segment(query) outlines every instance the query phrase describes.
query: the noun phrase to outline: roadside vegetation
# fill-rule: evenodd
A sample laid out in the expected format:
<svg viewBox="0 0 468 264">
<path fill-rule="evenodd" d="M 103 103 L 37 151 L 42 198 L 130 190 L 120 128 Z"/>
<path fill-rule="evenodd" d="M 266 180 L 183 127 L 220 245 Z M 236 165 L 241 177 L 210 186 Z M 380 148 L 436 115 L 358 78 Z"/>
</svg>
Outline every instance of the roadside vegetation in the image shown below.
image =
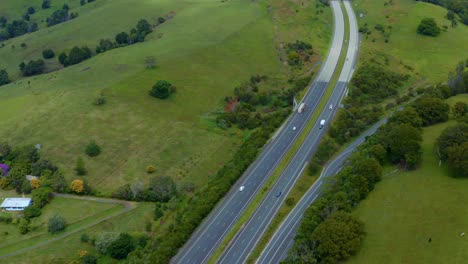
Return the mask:
<svg viewBox="0 0 468 264">
<path fill-rule="evenodd" d="M 345 167 L 329 182 L 323 195 L 307 209 L 295 239 L 295 243 L 285 263 L 309 262 L 316 263 L 333 263 L 346 260 L 358 252 L 364 240 L 364 232 L 360 220 L 353 220 L 352 216 L 344 222 L 331 224 L 326 220 L 330 217 L 334 217 L 334 213 L 338 211 L 349 212 L 368 196 L 382 176 L 383 166 L 397 165 L 400 170 L 409 171 L 418 169 L 421 163 L 422 155 L 422 128 L 445 122 L 449 119 L 449 105 L 445 100 L 450 97 L 464 92 L 468 84 L 462 77 L 465 72 L 466 62 L 464 61 L 458 65 L 456 70 L 449 79 L 449 85 L 438 85 L 419 90 L 419 96 L 402 109 L 389 118 L 388 123 L 382 127 L 362 145 L 358 149 L 351 157 Z M 462 137 L 465 125 L 461 124 L 444 131 L 438 140 L 440 160 L 447 160 L 451 171 L 457 176 L 463 177 L 464 163 L 466 163 L 466 138 Z M 453 107 L 453 116 L 463 123 L 467 112 L 463 101 Z M 323 141 L 320 146 L 325 149 L 329 142 Z M 324 236 L 322 229 L 327 230 L 328 236 Z M 374 162 L 375 166 L 369 164 L 365 162 Z M 352 79 L 359 78 L 359 73 Z M 358 170 L 367 168 L 366 172 Z M 354 97 L 351 92 L 350 99 Z"/>
<path fill-rule="evenodd" d="M 451 107 L 451 116 L 449 121 L 440 123 L 423 128 L 423 139 L 421 147 L 422 155 L 422 160 L 417 170 L 411 171 L 398 170 L 398 172 L 385 175 L 368 198 L 359 205 L 352 214 L 362 220 L 365 225 L 366 236 L 360 251 L 346 263 L 373 263 L 377 262 L 398 263 L 403 259 L 411 263 L 454 263 L 461 262 L 468 257 L 466 250 L 466 238 L 460 234 L 466 233 L 467 210 L 465 205 L 467 201 L 466 193 L 467 183 L 463 171 L 456 171 L 459 167 L 442 156 L 440 144 L 456 149 L 464 148 L 465 154 L 456 155 L 458 161 L 464 160 L 466 165 L 467 159 L 466 150 L 467 138 L 457 137 L 460 143 L 453 145 L 453 133 L 466 126 L 466 113 L 464 120 L 456 117 L 455 106 L 459 103 L 464 104 L 468 103 L 468 98 L 466 94 L 461 94 L 447 99 Z M 392 171 L 396 168 L 386 165 L 385 171 Z"/>
<path fill-rule="evenodd" d="M 89 233 L 78 246 L 73 240 L 65 251 L 55 256 L 46 252 L 62 251 L 63 245 L 52 241 L 47 251 L 42 246 L 26 255 L 36 260 L 62 261 L 92 259 L 109 261 L 126 257 L 132 251 L 130 259 L 156 257 L 148 252 L 162 250 L 161 261 L 171 256 L 253 160 L 270 136 L 289 113 L 293 97 L 299 95 L 308 84 L 319 66 L 318 62 L 325 54 L 330 36 L 330 10 L 318 2 L 301 4 L 291 1 L 285 5 L 280 1 L 253 3 L 228 2 L 190 3 L 167 1 L 150 2 L 136 1 L 129 13 L 127 1 L 41 1 L 28 2 L 29 21 L 37 24 L 39 30 L 3 40 L 0 45 L 0 100 L 4 107 L 0 113 L 0 135 L 13 147 L 40 144 L 42 148 L 36 153 L 49 160 L 55 170 L 32 172 L 32 160 L 25 165 L 12 161 L 7 162 L 14 175 L 31 174 L 39 177 L 30 183 L 10 182 L 4 187 L 41 189 L 83 195 L 110 196 L 126 200 L 155 202 L 145 208 L 145 222 L 136 229 L 145 229 L 152 242 L 138 244 L 138 236 L 129 233 L 135 243 L 128 243 L 127 228 L 111 229 L 113 241 L 129 251 L 97 250 L 91 242 L 97 238 Z M 44 217 L 45 229 L 51 217 L 51 231 L 58 236 L 74 231 L 76 227 L 65 214 Z M 0 3 L 0 16 L 5 17 L 5 25 L 21 17 L 25 8 L 23 2 L 6 0 Z M 45 209 L 31 207 L 27 214 L 30 219 L 42 219 Z M 34 234 L 33 228 L 20 219 L 22 229 Z M 18 255 L 10 258 L 21 263 L 28 259 Z M 77 259 L 76 252 L 79 247 L 89 253 L 81 252 Z M 28 245 L 39 243 L 39 239 L 28 241 Z M 222 16 L 223 26 L 216 23 Z"/>
</svg>

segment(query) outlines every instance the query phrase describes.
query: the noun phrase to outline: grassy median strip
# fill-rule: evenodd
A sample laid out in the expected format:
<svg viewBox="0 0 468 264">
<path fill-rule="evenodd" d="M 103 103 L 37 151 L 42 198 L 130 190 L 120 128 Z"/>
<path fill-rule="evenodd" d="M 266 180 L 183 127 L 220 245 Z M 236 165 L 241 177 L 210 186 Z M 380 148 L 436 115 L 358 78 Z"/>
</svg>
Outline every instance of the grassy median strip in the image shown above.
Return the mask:
<svg viewBox="0 0 468 264">
<path fill-rule="evenodd" d="M 257 194 L 234 226 L 228 233 L 219 246 L 210 258 L 208 263 L 215 263 L 219 259 L 226 248 L 234 237 L 251 217 L 264 198 L 265 198 L 268 192 L 285 169 L 301 146 L 304 141 L 318 119 L 321 111 L 317 111 L 325 108 L 327 102 L 333 91 L 333 89 L 338 81 L 346 56 L 349 31 L 349 23 L 346 11 L 342 3 L 341 3 L 343 11 L 345 24 L 345 33 L 344 44 L 339 58 L 338 65 L 333 74 L 331 81 L 328 86 L 323 97 L 303 131 L 296 141 L 285 155 L 273 173 L 268 179 L 261 190 Z M 261 252 L 276 228 L 297 202 L 297 200 L 289 208 L 284 209 L 285 205 L 280 209 L 281 215 L 277 215 L 270 226 L 271 231 L 268 230 L 262 237 L 261 243 L 256 247 L 252 255 L 249 259 L 251 263 Z M 303 173 L 298 181 L 303 184 L 307 184 L 312 185 L 318 177 L 311 177 Z M 294 188 L 288 197 L 301 197 L 306 192 L 308 188 L 301 190 L 301 188 Z M 273 224 L 277 225 L 273 229 Z"/>
</svg>

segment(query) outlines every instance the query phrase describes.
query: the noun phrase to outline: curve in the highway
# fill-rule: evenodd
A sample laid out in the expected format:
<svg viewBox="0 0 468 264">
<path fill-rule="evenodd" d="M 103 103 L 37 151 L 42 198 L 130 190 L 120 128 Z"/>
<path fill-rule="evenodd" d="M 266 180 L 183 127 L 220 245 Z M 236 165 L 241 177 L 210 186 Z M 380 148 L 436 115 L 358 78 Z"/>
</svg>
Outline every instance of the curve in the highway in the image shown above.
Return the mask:
<svg viewBox="0 0 468 264">
<path fill-rule="evenodd" d="M 264 148 L 257 159 L 247 170 L 216 207 L 203 222 L 177 254 L 171 261 L 171 263 L 205 263 L 227 233 L 235 223 L 268 178 L 304 128 L 318 105 L 327 87 L 332 74 L 338 62 L 343 43 L 344 33 L 343 16 L 340 7 L 335 16 L 335 23 L 333 39 L 329 54 L 317 77 L 309 88 L 302 101 L 306 104 L 306 109 L 301 113 L 294 112 L 286 121 L 283 127 L 280 131 Z M 246 186 L 242 192 L 238 191 L 240 186 Z M 296 130 L 290 129 L 295 126 Z"/>
<path fill-rule="evenodd" d="M 253 215 L 231 242 L 221 257 L 218 263 L 244 263 L 266 230 L 299 177 L 318 146 L 320 140 L 326 131 L 326 126 L 320 130 L 320 124 L 316 123 L 301 146 L 280 176 L 273 187 L 256 210 Z M 348 16 L 350 20 L 350 35 L 346 57 L 342 70 L 332 94 L 320 115 L 319 120 L 325 120 L 329 123 L 337 111 L 337 106 L 340 102 L 345 92 L 347 83 L 353 70 L 358 49 L 358 44 L 357 23 L 353 23 L 351 19 L 356 18 L 353 16 Z M 331 5 L 337 15 L 341 12 L 340 1 L 332 1 Z M 335 106 L 330 109 L 329 105 Z"/>
</svg>

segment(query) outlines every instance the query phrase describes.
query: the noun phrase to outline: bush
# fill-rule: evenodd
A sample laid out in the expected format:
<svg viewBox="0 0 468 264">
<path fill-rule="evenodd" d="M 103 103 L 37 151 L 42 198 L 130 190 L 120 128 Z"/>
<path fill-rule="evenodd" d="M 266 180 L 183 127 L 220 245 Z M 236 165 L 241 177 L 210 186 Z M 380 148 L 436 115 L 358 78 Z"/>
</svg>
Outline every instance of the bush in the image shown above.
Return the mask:
<svg viewBox="0 0 468 264">
<path fill-rule="evenodd" d="M 85 46 L 81 48 L 74 46 L 68 55 L 60 55 L 59 58 L 60 63 L 61 63 L 66 67 L 72 65 L 77 64 L 87 59 L 91 58 L 92 54 L 91 50 L 87 47 Z"/>
<path fill-rule="evenodd" d="M 421 34 L 422 35 L 432 36 L 434 37 L 440 34 L 440 28 L 437 24 L 433 18 L 424 18 L 426 19 L 422 19 L 417 29 L 417 33 Z"/>
<path fill-rule="evenodd" d="M 43 58 L 45 59 L 49 59 L 54 57 L 55 55 L 55 53 L 50 49 L 46 49 L 48 50 L 44 50 L 42 53 Z"/>
<path fill-rule="evenodd" d="M 49 232 L 53 234 L 57 233 L 65 229 L 66 227 L 66 222 L 64 218 L 61 216 L 59 215 L 55 215 L 50 218 L 49 217 L 48 226 L 48 232 Z"/>
<path fill-rule="evenodd" d="M 0 86 L 3 85 L 10 83 L 10 80 L 8 74 L 6 70 L 0 70 Z"/>
<path fill-rule="evenodd" d="M 86 147 L 85 152 L 88 156 L 93 157 L 97 156 L 101 153 L 101 149 L 100 148 L 96 143 L 95 141 L 91 141 Z"/>
<path fill-rule="evenodd" d="M 119 233 L 113 232 L 103 232 L 99 234 L 98 234 L 95 241 L 95 246 L 98 252 L 105 255 L 106 254 L 108 253 L 108 248 L 112 243 L 113 242 L 119 238 Z"/>
<path fill-rule="evenodd" d="M 29 232 L 30 230 L 30 224 L 29 220 L 25 219 L 21 219 L 18 226 L 20 233 L 21 234 L 23 235 Z"/>
<path fill-rule="evenodd" d="M 135 248 L 135 244 L 132 237 L 128 234 L 127 233 L 123 233 L 119 235 L 119 236 L 116 240 L 111 243 L 107 249 L 107 251 L 111 257 L 115 258 L 116 259 L 125 259 L 129 253 L 133 251 Z"/>
<path fill-rule="evenodd" d="M 150 90 L 150 95 L 157 98 L 161 99 L 165 99 L 169 97 L 174 91 L 174 86 L 173 88 L 172 84 L 167 81 L 163 80 L 160 80 L 156 82 L 156 83 L 152 88 L 151 92 Z"/>
<path fill-rule="evenodd" d="M 77 160 L 76 164 L 75 169 L 76 174 L 80 176 L 86 175 L 87 171 L 85 167 L 85 165 L 83 160 L 80 156 Z"/>
<path fill-rule="evenodd" d="M 86 254 L 84 257 L 83 255 L 82 264 L 97 264 L 97 258 L 93 255 L 89 254 Z"/>
<path fill-rule="evenodd" d="M 85 190 L 85 185 L 83 181 L 84 180 L 76 179 L 72 181 L 71 186 L 71 190 L 76 193 L 78 194 L 82 194 Z"/>
<path fill-rule="evenodd" d="M 25 208 L 23 212 L 25 219 L 29 219 L 28 220 L 32 218 L 37 217 L 41 215 L 41 209 L 35 205 L 33 205 Z"/>
<path fill-rule="evenodd" d="M 148 165 L 150 166 L 147 166 L 146 171 L 148 173 L 154 173 L 156 171 L 156 167 L 152 165 Z"/>
<path fill-rule="evenodd" d="M 104 95 L 101 94 L 98 98 L 95 99 L 94 104 L 98 106 L 103 105 L 106 103 L 106 97 L 105 99 Z"/>
<path fill-rule="evenodd" d="M 440 98 L 428 97 L 423 97 L 416 100 L 413 104 L 414 109 L 419 115 L 421 117 L 423 126 L 427 126 L 435 124 L 440 122 L 444 122 L 448 120 L 449 109 L 449 105 Z"/>
<path fill-rule="evenodd" d="M 88 235 L 84 233 L 84 234 L 81 235 L 80 240 L 82 243 L 87 243 L 89 241 L 89 237 Z"/>
<path fill-rule="evenodd" d="M 45 68 L 45 64 L 43 60 L 41 59 L 39 59 L 35 61 L 31 60 L 26 65 L 23 61 L 19 66 L 20 70 L 23 76 L 30 76 L 43 73 L 43 72 Z"/>
<path fill-rule="evenodd" d="M 50 8 L 50 0 L 43 0 L 42 5 L 41 4 L 42 9 L 46 9 Z"/>
<path fill-rule="evenodd" d="M 52 197 L 52 189 L 47 187 L 42 187 L 32 191 L 32 199 L 34 203 L 34 205 L 40 208 L 42 208 L 49 202 Z"/>
</svg>

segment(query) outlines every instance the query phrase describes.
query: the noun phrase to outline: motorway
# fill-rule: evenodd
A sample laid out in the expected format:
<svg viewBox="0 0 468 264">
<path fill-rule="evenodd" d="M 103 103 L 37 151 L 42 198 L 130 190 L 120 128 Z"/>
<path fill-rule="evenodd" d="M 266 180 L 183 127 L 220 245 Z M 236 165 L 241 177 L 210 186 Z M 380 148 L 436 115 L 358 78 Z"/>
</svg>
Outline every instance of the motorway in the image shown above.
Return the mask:
<svg viewBox="0 0 468 264">
<path fill-rule="evenodd" d="M 387 121 L 387 119 L 383 119 L 362 134 L 325 167 L 321 174 L 319 179 L 310 188 L 281 224 L 277 231 L 274 234 L 256 262 L 256 264 L 271 264 L 278 263 L 287 257 L 288 250 L 292 247 L 297 228 L 299 227 L 302 216 L 309 205 L 317 199 L 320 194 L 322 183 L 326 181 L 327 177 L 332 176 L 338 173 L 344 164 L 344 162 L 354 151 L 358 146 L 364 142 L 366 137 L 373 134 L 379 127 Z"/>
<path fill-rule="evenodd" d="M 277 166 L 291 146 L 296 140 L 312 116 L 323 96 L 333 73 L 338 63 L 343 44 L 344 36 L 344 21 L 342 11 L 338 2 L 332 1 L 332 5 L 334 13 L 334 33 L 332 42 L 328 56 L 317 77 L 311 85 L 308 90 L 302 101 L 306 104 L 305 110 L 301 113 L 293 112 L 279 131 L 264 148 L 257 159 L 246 171 L 211 213 L 207 216 L 203 222 L 177 254 L 171 261 L 171 263 L 206 263 L 209 258 L 225 236 L 236 222 Z M 239 186 L 246 186 L 243 191 L 239 193 Z M 291 129 L 295 126 L 296 130 Z"/>
<path fill-rule="evenodd" d="M 326 132 L 326 128 L 335 115 L 342 98 L 347 88 L 347 84 L 351 77 L 356 63 L 359 42 L 356 18 L 351 7 L 350 2 L 344 1 L 347 10 L 350 26 L 348 48 L 345 61 L 337 83 L 324 109 L 322 109 L 318 120 L 326 120 L 326 125 L 321 130 L 319 122 L 316 123 L 299 149 L 295 154 L 293 158 L 250 219 L 236 235 L 222 255 L 218 263 L 227 263 L 231 264 L 244 263 L 261 238 L 286 198 L 305 168 L 308 162 L 318 147 L 320 140 Z M 341 11 L 340 3 L 332 0 L 331 4 L 336 14 Z M 335 106 L 330 110 L 329 105 Z M 319 181 L 317 188 L 321 185 Z"/>
</svg>

